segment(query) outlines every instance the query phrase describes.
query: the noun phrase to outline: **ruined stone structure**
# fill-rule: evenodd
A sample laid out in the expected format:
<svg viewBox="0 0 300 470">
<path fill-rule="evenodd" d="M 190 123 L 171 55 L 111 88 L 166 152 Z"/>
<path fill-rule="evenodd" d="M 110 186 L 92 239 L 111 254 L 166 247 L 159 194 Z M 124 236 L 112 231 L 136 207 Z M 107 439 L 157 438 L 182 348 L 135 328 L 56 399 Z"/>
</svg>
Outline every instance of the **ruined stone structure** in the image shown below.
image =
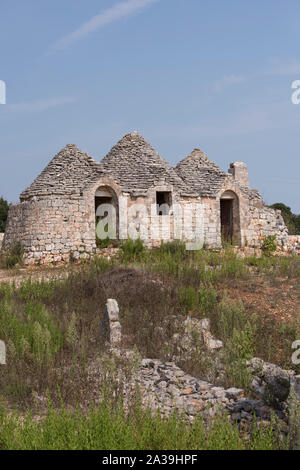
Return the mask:
<svg viewBox="0 0 300 470">
<path fill-rule="evenodd" d="M 275 415 L 285 436 L 290 432 L 289 421 L 299 406 L 300 394 L 300 376 L 291 370 L 285 370 L 274 364 L 265 362 L 259 358 L 253 358 L 244 363 L 248 374 L 252 399 L 246 398 L 244 390 L 233 387 L 223 388 L 226 367 L 222 354 L 223 342 L 213 337 L 210 331 L 210 320 L 206 318 L 199 319 L 189 317 L 183 322 L 177 318 L 176 327 L 178 331 L 170 341 L 176 348 L 171 347 L 165 363 L 158 359 L 142 358 L 137 350 L 125 349 L 122 343 L 121 325 L 119 321 L 119 307 L 116 299 L 108 299 L 104 313 L 101 318 L 99 336 L 101 349 L 106 352 L 103 363 L 109 356 L 112 364 L 118 365 L 117 381 L 122 382 L 123 404 L 126 410 L 132 405 L 138 385 L 140 393 L 140 403 L 142 407 L 155 413 L 159 412 L 163 416 L 171 416 L 177 409 L 188 422 L 193 422 L 196 416 L 200 416 L 205 420 L 215 417 L 221 411 L 226 413 L 231 421 L 237 424 L 240 430 L 249 432 L 253 427 L 254 420 L 259 427 L 260 423 L 269 424 Z M 178 367 L 178 363 L 188 361 L 199 348 L 211 365 L 210 369 L 201 380 L 188 374 Z M 94 400 L 96 404 L 100 403 L 99 392 L 107 369 L 98 363 L 97 367 L 93 364 L 87 368 L 89 384 L 94 384 L 95 395 Z M 122 373 L 121 362 L 126 363 L 127 373 Z"/>
<path fill-rule="evenodd" d="M 17 242 L 23 244 L 25 263 L 30 264 L 67 261 L 71 258 L 87 257 L 94 253 L 96 248 L 96 213 L 101 216 L 107 215 L 104 209 L 109 204 L 113 209 L 115 238 L 122 239 L 139 236 L 149 245 L 156 245 L 162 240 L 180 239 L 191 243 L 200 240 L 208 247 L 221 247 L 222 237 L 244 246 L 259 246 L 265 236 L 276 233 L 279 244 L 288 246 L 288 232 L 280 213 L 265 206 L 257 190 L 251 189 L 245 164 L 240 162 L 231 163 L 229 172 L 225 173 L 202 152 L 197 149 L 172 168 L 138 133 L 133 132 L 122 138 L 99 163 L 73 145 L 68 145 L 58 153 L 38 177 L 20 196 L 20 203 L 11 205 L 3 245 L 3 249 L 8 249 Z"/>
</svg>

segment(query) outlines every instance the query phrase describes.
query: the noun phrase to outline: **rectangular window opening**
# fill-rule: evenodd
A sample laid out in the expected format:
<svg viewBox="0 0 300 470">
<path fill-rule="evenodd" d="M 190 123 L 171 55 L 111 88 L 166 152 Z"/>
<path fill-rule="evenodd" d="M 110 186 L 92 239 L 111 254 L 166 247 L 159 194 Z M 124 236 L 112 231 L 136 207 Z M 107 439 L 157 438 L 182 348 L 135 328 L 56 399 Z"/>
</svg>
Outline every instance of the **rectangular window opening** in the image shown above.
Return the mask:
<svg viewBox="0 0 300 470">
<path fill-rule="evenodd" d="M 157 194 L 156 195 L 157 215 L 169 215 L 172 204 L 172 193 L 170 192 L 164 191 L 159 191 L 155 193 Z"/>
</svg>

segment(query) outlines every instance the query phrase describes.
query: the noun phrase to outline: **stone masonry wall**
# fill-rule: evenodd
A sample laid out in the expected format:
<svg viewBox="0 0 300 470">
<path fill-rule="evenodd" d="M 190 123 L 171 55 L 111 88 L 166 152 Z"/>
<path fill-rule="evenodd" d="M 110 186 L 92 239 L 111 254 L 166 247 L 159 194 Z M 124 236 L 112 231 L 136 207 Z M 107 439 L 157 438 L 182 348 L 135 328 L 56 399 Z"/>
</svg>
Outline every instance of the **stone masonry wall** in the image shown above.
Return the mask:
<svg viewBox="0 0 300 470">
<path fill-rule="evenodd" d="M 125 233 L 125 238 L 129 237 L 128 227 L 138 214 L 134 212 L 130 214 L 134 204 L 139 204 L 141 209 L 146 215 L 147 228 L 140 227 L 141 233 L 147 231 L 149 247 L 159 245 L 161 240 L 169 241 L 179 238 L 183 241 L 196 241 L 202 238 L 206 246 L 213 248 L 221 246 L 220 200 L 224 192 L 231 191 L 236 195 L 238 212 L 234 216 L 240 236 L 238 241 L 243 245 L 260 247 L 265 236 L 276 234 L 279 246 L 287 251 L 299 248 L 299 238 L 289 236 L 280 212 L 264 206 L 259 196 L 245 191 L 230 177 L 224 183 L 216 198 L 204 197 L 206 198 L 182 196 L 174 188 L 163 181 L 143 193 L 132 194 L 123 192 L 111 178 L 103 177 L 94 183 L 80 196 L 76 195 L 46 196 L 40 199 L 36 197 L 18 204 L 11 204 L 3 243 L 3 249 L 7 249 L 17 242 L 23 244 L 25 264 L 44 264 L 69 260 L 71 255 L 74 259 L 90 256 L 96 248 L 95 211 L 95 196 L 97 188 L 110 187 L 114 192 L 119 203 L 119 222 L 120 234 Z M 170 191 L 172 195 L 172 203 L 181 206 L 181 220 L 176 219 L 177 215 L 171 212 L 168 216 L 159 216 L 154 209 L 156 202 L 156 191 Z M 200 226 L 196 227 L 195 216 L 195 206 L 201 202 L 203 218 Z M 190 218 L 185 217 L 185 210 L 193 204 L 194 208 Z M 159 229 L 158 236 L 154 241 L 152 236 L 154 228 Z M 180 221 L 184 234 L 175 233 Z M 189 240 L 188 232 L 197 233 L 196 238 Z"/>
<path fill-rule="evenodd" d="M 300 252 L 300 235 L 289 235 L 285 241 L 283 246 L 283 250 L 285 251 L 294 252 Z"/>
<path fill-rule="evenodd" d="M 265 237 L 276 234 L 278 246 L 283 248 L 286 244 L 288 239 L 288 231 L 280 212 L 264 206 L 263 207 L 249 206 L 247 220 L 248 218 L 247 228 L 244 232 L 244 244 L 251 246 L 260 247 Z"/>
<path fill-rule="evenodd" d="M 276 235 L 279 247 L 284 249 L 290 243 L 297 243 L 289 241 L 288 230 L 281 215 L 281 212 L 268 207 L 264 205 L 258 192 L 245 187 L 242 187 L 229 177 L 225 182 L 217 197 L 217 203 L 223 192 L 228 191 L 232 191 L 237 195 L 239 203 L 240 231 L 240 242 L 241 246 L 249 246 L 260 247 L 265 237 L 271 235 Z M 220 210 L 217 205 L 216 211 Z"/>
<path fill-rule="evenodd" d="M 88 218 L 86 212 L 85 202 L 83 198 L 79 199 L 71 196 L 67 197 L 66 196 L 56 197 L 53 196 L 39 200 L 35 198 L 18 204 L 11 205 L 3 244 L 3 249 L 8 249 L 17 242 L 21 242 L 24 252 L 24 259 L 26 264 L 48 263 L 62 261 L 69 261 L 71 252 L 75 259 L 81 255 L 86 256 L 94 250 L 95 246 L 94 235 L 89 230 Z"/>
</svg>

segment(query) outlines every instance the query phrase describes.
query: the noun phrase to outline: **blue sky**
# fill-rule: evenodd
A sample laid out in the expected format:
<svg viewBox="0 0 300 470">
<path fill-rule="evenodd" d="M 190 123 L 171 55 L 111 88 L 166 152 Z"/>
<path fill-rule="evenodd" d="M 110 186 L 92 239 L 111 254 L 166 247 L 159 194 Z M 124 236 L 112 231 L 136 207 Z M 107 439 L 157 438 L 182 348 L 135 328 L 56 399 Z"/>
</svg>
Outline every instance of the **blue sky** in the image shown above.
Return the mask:
<svg viewBox="0 0 300 470">
<path fill-rule="evenodd" d="M 171 163 L 175 164 L 198 146 L 225 171 L 231 161 L 246 161 L 252 186 L 259 189 L 266 203 L 285 202 L 295 212 L 300 213 L 299 187 L 300 107 L 291 103 L 291 83 L 300 78 L 299 36 L 300 26 L 300 0 L 42 0 L 0 0 L 0 44 L 1 50 L 0 77 L 7 85 L 7 105 L 0 105 L 0 193 L 10 201 L 17 201 L 19 194 L 40 172 L 54 155 L 68 143 L 75 143 L 99 161 L 126 132 L 137 130 Z"/>
</svg>

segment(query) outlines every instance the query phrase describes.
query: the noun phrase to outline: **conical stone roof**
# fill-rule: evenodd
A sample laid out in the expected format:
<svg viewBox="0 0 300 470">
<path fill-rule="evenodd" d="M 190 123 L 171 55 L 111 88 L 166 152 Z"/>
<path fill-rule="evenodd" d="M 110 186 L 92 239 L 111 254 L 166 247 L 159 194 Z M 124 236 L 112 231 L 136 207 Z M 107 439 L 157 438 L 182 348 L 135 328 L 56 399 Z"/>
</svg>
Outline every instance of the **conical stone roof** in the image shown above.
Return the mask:
<svg viewBox="0 0 300 470">
<path fill-rule="evenodd" d="M 182 179 L 191 192 L 194 192 L 203 197 L 214 197 L 221 187 L 223 182 L 228 175 L 212 161 L 199 149 L 195 149 L 191 154 L 178 163 L 175 169 L 177 173 Z"/>
<path fill-rule="evenodd" d="M 89 183 L 102 174 L 100 166 L 92 157 L 81 151 L 75 144 L 68 144 L 65 148 L 60 151 L 50 162 L 42 172 L 35 180 L 20 196 L 21 200 L 25 200 L 34 196 L 53 195 L 64 195 L 81 194 Z"/>
<path fill-rule="evenodd" d="M 178 189 L 184 186 L 180 177 L 172 166 L 158 154 L 146 140 L 135 131 L 126 135 L 117 143 L 100 163 L 102 170 L 116 181 L 124 191 L 132 192 L 145 191 L 160 181 L 164 180 L 166 184 L 172 185 Z"/>
<path fill-rule="evenodd" d="M 159 184 L 172 185 L 174 189 L 183 195 L 214 197 L 218 191 L 227 175 L 199 149 L 195 149 L 190 155 L 177 164 L 175 168 L 160 156 L 145 139 L 135 131 L 124 136 L 110 151 L 100 163 L 87 154 L 83 152 L 74 144 L 69 144 L 57 154 L 35 180 L 20 196 L 21 200 L 26 200 L 36 196 L 63 195 L 80 195 L 94 182 L 103 176 L 109 176 L 118 184 L 122 190 L 134 194 L 145 194 L 148 189 Z"/>
</svg>

